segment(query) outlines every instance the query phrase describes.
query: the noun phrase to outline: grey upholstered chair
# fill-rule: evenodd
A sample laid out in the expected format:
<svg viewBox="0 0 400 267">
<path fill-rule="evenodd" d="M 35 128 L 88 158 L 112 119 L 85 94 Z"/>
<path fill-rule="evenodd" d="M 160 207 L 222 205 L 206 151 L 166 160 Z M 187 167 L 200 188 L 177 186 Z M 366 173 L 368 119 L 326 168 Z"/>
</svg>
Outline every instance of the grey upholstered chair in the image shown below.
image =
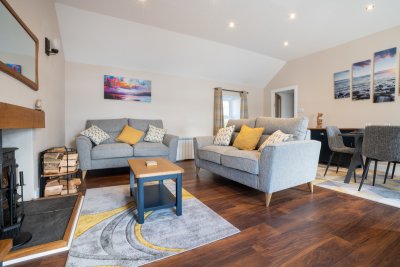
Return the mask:
<svg viewBox="0 0 400 267">
<path fill-rule="evenodd" d="M 363 144 L 363 149 L 362 153 L 366 158 L 362 180 L 359 187 L 359 192 L 361 189 L 363 184 L 365 179 L 366 179 L 371 161 L 375 161 L 375 167 L 373 181 L 373 185 L 375 184 L 377 161 L 392 162 L 396 163 L 400 161 L 400 126 L 370 126 L 365 128 L 365 134 Z M 387 178 L 389 167 L 389 165 L 386 171 L 384 183 L 385 183 Z"/>
<path fill-rule="evenodd" d="M 343 138 L 344 137 L 340 136 L 341 133 L 338 127 L 334 126 L 327 126 L 326 129 L 328 140 L 328 144 L 331 151 L 332 151 L 330 157 L 328 164 L 325 171 L 324 176 L 325 176 L 328 170 L 335 155 L 338 155 L 339 157 L 337 162 L 337 166 L 336 173 L 338 172 L 341 158 L 343 154 L 348 154 L 352 155 L 354 152 L 354 148 L 348 147 L 344 145 Z M 354 180 L 355 178 L 355 172 L 354 174 Z"/>
</svg>

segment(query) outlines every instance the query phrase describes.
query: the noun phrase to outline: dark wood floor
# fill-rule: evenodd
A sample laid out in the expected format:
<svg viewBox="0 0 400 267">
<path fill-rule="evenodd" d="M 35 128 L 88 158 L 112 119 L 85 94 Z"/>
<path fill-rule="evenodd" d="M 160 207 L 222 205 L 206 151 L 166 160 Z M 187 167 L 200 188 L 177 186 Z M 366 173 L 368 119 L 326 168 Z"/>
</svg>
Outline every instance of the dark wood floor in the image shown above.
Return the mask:
<svg viewBox="0 0 400 267">
<path fill-rule="evenodd" d="M 185 169 L 183 187 L 231 223 L 240 229 L 241 233 L 213 243 L 154 263 L 148 266 L 341 266 L 400 266 L 400 209 L 314 186 L 314 194 L 310 194 L 306 185 L 282 191 L 274 194 L 269 208 L 264 207 L 264 194 L 235 182 L 212 175 L 204 170 L 200 171 L 200 179 L 196 179 L 193 160 L 177 163 Z M 123 170 L 118 174 L 106 172 L 89 173 L 84 186 L 90 188 L 124 184 L 129 183 L 128 170 Z M 13 266 L 64 266 L 67 256 L 66 252 Z"/>
</svg>

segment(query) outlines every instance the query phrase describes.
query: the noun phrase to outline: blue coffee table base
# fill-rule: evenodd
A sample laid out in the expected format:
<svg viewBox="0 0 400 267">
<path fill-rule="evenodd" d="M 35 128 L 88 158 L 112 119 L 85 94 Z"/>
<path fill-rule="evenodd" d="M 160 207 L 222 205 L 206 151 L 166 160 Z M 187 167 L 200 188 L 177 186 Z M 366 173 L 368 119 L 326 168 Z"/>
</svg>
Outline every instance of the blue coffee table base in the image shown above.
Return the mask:
<svg viewBox="0 0 400 267">
<path fill-rule="evenodd" d="M 181 217 L 182 213 L 182 174 L 176 174 L 156 176 L 136 179 L 137 183 L 137 187 L 135 189 L 134 184 L 135 178 L 133 173 L 131 169 L 130 174 L 130 195 L 135 197 L 137 205 L 138 217 L 138 223 L 143 225 L 144 221 L 144 213 L 148 211 L 161 209 L 165 208 L 176 207 L 176 215 Z M 166 187 L 162 182 L 167 179 L 175 179 L 176 183 L 176 196 L 173 195 Z M 158 184 L 145 186 L 144 183 L 154 181 L 158 181 Z"/>
</svg>

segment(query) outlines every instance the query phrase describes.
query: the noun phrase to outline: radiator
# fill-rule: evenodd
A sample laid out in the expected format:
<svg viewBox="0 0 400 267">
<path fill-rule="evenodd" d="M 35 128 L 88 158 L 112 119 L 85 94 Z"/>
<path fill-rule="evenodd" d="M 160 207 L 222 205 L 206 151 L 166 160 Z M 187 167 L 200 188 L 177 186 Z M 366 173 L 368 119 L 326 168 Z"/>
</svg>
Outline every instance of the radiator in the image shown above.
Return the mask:
<svg viewBox="0 0 400 267">
<path fill-rule="evenodd" d="M 191 137 L 180 137 L 178 141 L 177 156 L 177 160 L 179 161 L 181 160 L 194 159 L 194 153 L 193 138 Z"/>
</svg>

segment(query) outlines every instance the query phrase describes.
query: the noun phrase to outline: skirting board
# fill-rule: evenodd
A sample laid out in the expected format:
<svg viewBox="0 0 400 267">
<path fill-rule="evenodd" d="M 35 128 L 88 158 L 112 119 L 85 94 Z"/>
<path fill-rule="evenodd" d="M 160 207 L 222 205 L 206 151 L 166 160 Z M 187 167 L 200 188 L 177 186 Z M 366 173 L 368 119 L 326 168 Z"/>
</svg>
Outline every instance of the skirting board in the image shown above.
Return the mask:
<svg viewBox="0 0 400 267">
<path fill-rule="evenodd" d="M 78 221 L 80 212 L 83 204 L 84 196 L 82 195 L 81 194 L 77 201 L 79 201 L 78 208 L 75 214 L 76 214 L 74 219 L 70 233 L 68 235 L 68 240 L 63 240 L 52 242 L 56 248 L 41 252 L 24 256 L 18 258 L 7 260 L 3 263 L 3 266 L 6 266 L 38 258 L 54 254 L 61 252 L 67 251 L 70 249 L 76 228 Z"/>
</svg>

